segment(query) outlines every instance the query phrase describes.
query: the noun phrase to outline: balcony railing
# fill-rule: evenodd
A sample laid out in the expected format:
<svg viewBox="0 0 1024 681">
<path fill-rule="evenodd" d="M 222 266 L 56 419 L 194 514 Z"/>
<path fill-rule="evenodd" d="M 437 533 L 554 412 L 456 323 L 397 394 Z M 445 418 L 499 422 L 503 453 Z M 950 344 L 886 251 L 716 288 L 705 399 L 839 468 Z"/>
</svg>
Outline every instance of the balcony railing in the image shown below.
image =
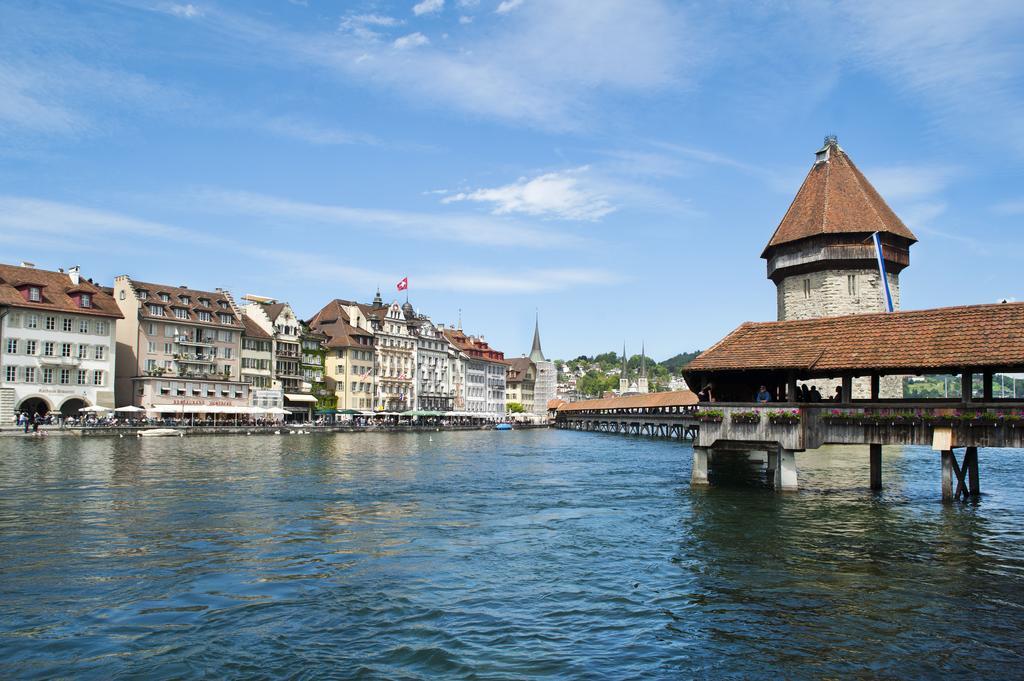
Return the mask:
<svg viewBox="0 0 1024 681">
<path fill-rule="evenodd" d="M 202 338 L 183 335 L 174 336 L 174 341 L 180 345 L 184 345 L 208 347 L 213 347 L 215 338 L 211 337 Z"/>
<path fill-rule="evenodd" d="M 38 366 L 78 367 L 80 364 L 83 358 L 58 356 L 42 356 L 37 359 Z"/>
</svg>

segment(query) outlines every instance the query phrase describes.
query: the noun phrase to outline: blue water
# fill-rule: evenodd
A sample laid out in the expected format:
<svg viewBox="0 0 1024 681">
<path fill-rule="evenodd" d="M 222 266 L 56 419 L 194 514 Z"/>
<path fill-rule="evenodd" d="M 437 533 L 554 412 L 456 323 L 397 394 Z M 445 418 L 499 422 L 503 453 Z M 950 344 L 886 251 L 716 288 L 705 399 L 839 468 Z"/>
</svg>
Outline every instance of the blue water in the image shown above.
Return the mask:
<svg viewBox="0 0 1024 681">
<path fill-rule="evenodd" d="M 941 504 L 938 453 L 916 448 L 885 450 L 884 493 L 868 492 L 867 451 L 834 449 L 797 455 L 802 490 L 794 495 L 742 488 L 689 489 L 690 448 L 678 443 L 559 431 L 426 433 L 148 439 L 0 438 L 0 678 L 570 678 L 933 677 L 957 672 L 992 678 L 1021 677 L 1024 667 L 1024 451 L 981 450 L 982 501 L 976 504 Z"/>
</svg>

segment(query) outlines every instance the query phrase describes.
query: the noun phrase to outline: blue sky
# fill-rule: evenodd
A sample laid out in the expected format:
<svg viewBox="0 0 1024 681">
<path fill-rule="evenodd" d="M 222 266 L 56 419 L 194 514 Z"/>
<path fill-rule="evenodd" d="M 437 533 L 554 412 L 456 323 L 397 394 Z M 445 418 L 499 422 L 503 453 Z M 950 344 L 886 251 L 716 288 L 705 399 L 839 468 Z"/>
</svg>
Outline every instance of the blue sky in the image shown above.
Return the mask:
<svg viewBox="0 0 1024 681">
<path fill-rule="evenodd" d="M 32 261 L 45 268 L 81 264 L 88 275 L 108 282 L 123 272 L 141 279 L 279 297 L 308 317 L 331 297 L 370 299 L 376 285 L 395 298 L 395 282 L 408 275 L 414 304 L 440 322 L 462 321 L 511 356 L 529 351 L 534 313 L 539 310 L 546 353 L 561 358 L 645 343 L 655 358 L 707 346 L 743 321 L 774 319 L 775 295 L 759 254 L 792 199 L 825 135 L 831 132 L 919 238 L 901 282 L 904 309 L 1024 298 L 1024 172 L 1024 2 L 790 2 L 684 3 L 635 0 L 211 1 L 6 2 L 0 14 L 0 262 Z"/>
</svg>

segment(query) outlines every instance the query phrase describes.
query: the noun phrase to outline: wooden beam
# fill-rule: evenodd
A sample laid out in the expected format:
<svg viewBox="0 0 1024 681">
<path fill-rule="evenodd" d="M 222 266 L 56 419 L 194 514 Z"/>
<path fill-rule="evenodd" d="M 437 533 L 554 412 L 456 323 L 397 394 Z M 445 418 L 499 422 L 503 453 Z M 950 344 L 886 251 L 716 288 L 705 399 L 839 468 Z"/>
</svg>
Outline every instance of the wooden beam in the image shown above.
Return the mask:
<svg viewBox="0 0 1024 681">
<path fill-rule="evenodd" d="M 964 371 L 961 375 L 962 402 L 968 403 L 973 401 L 973 374 L 969 371 Z"/>
<path fill-rule="evenodd" d="M 789 372 L 787 376 L 787 392 L 786 399 L 787 403 L 794 404 L 796 403 L 797 387 L 797 383 L 795 375 L 793 372 Z"/>
<path fill-rule="evenodd" d="M 870 488 L 874 491 L 882 490 L 882 475 L 881 471 L 882 453 L 882 445 L 873 443 L 870 446 Z"/>
<path fill-rule="evenodd" d="M 970 495 L 976 498 L 980 496 L 980 485 L 977 447 L 968 447 L 965 454 L 963 466 L 967 469 L 969 489 Z"/>
<path fill-rule="evenodd" d="M 842 378 L 842 399 L 843 403 L 850 403 L 852 400 L 852 375 L 844 375 Z"/>
<path fill-rule="evenodd" d="M 983 373 L 983 400 L 990 403 L 993 398 L 993 374 L 990 370 Z"/>
<path fill-rule="evenodd" d="M 870 392 L 871 400 L 875 401 L 879 399 L 880 391 L 880 376 L 877 374 L 871 374 L 871 383 Z"/>
<path fill-rule="evenodd" d="M 942 500 L 947 502 L 953 500 L 953 489 L 952 485 L 953 473 L 953 467 L 952 463 L 953 459 L 953 451 L 944 449 L 941 453 L 941 478 Z"/>
</svg>

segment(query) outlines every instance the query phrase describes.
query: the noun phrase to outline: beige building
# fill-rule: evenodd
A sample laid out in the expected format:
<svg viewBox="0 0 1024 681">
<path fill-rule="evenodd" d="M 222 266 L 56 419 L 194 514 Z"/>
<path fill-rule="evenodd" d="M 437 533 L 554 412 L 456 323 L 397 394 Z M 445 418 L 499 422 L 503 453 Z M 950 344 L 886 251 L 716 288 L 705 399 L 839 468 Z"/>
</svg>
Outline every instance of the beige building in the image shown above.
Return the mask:
<svg viewBox="0 0 1024 681">
<path fill-rule="evenodd" d="M 378 294 L 372 306 L 363 306 L 363 311 L 370 323 L 375 343 L 375 374 L 376 378 L 374 404 L 374 410 L 399 412 L 414 409 L 416 404 L 416 339 L 410 334 L 406 318 L 401 306 L 396 301 L 384 306 Z"/>
<path fill-rule="evenodd" d="M 242 323 L 230 294 L 223 290 L 208 291 L 137 281 L 123 274 L 114 280 L 114 299 L 125 319 L 117 325 L 117 367 L 116 390 L 118 404 L 132 404 L 146 408 L 172 406 L 247 406 L 249 402 L 249 384 L 241 380 L 240 367 Z"/>
<path fill-rule="evenodd" d="M 373 332 L 361 306 L 353 302 L 337 299 L 330 302 L 309 321 L 309 328 L 325 335 L 327 351 L 324 368 L 325 384 L 328 390 L 332 390 L 337 398 L 337 411 L 351 410 L 368 411 L 373 409 L 375 352 Z"/>
<path fill-rule="evenodd" d="M 506 405 L 510 403 L 518 403 L 522 405 L 526 413 L 535 413 L 536 406 L 535 401 L 536 366 L 530 358 L 525 357 L 511 359 L 507 374 L 506 399 Z"/>
</svg>

